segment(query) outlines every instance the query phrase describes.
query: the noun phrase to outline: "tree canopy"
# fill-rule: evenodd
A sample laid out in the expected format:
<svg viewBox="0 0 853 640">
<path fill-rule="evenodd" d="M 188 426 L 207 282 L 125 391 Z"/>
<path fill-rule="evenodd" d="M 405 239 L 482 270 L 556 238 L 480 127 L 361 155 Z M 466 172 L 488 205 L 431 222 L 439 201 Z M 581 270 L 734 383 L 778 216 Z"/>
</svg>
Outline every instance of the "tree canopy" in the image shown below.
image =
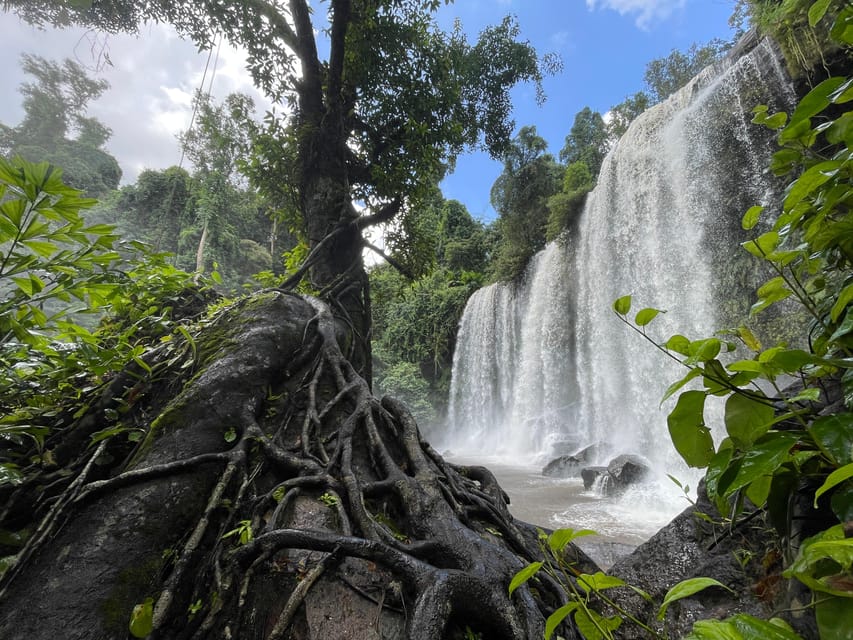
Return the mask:
<svg viewBox="0 0 853 640">
<path fill-rule="evenodd" d="M 546 205 L 548 199 L 559 191 L 563 169 L 550 153 L 546 152 L 547 142 L 537 134 L 535 127 L 523 127 L 504 156 L 504 170 L 494 183 L 491 192 L 492 203 L 499 215 L 497 226 L 501 238 L 493 266 L 493 273 L 499 279 L 512 279 L 521 274 L 530 257 L 544 247 L 548 211 Z"/>
<path fill-rule="evenodd" d="M 609 142 L 607 128 L 601 114 L 593 111 L 587 106 L 576 114 L 574 122 L 570 131 L 565 140 L 565 144 L 559 155 L 561 161 L 567 164 L 578 162 L 584 162 L 592 174 L 597 175 L 609 147 Z"/>
<path fill-rule="evenodd" d="M 448 33 L 438 28 L 433 14 L 440 4 L 437 0 L 330 0 L 319 12 L 305 0 L 235 2 L 115 2 L 107 4 L 9 0 L 6 5 L 32 24 L 86 24 L 110 31 L 135 31 L 144 19 L 170 23 L 201 46 L 208 46 L 217 32 L 248 51 L 250 69 L 259 87 L 291 109 L 287 125 L 293 157 L 292 175 L 268 176 L 268 180 L 295 181 L 304 234 L 312 251 L 305 266 L 314 289 L 339 301 L 336 307 L 355 335 L 363 353 L 358 368 L 368 370 L 369 313 L 361 254 L 364 228 L 416 214 L 419 200 L 465 148 L 482 147 L 497 157 L 504 151 L 513 127 L 509 89 L 522 80 L 538 83 L 555 61 L 539 58 L 530 44 L 519 40 L 518 24 L 510 18 L 483 31 L 475 44 L 468 43 L 459 26 Z"/>
<path fill-rule="evenodd" d="M 107 81 L 90 78 L 84 67 L 74 60 L 65 59 L 61 64 L 35 55 L 23 54 L 21 60 L 22 70 L 34 80 L 24 83 L 18 88 L 23 97 L 24 118 L 16 127 L 0 124 L 0 152 L 7 156 L 19 155 L 33 162 L 48 160 L 63 168 L 68 183 L 92 196 L 101 196 L 116 188 L 121 177 L 121 170 L 116 159 L 103 148 L 111 134 L 110 129 L 96 119 L 85 115 L 89 102 L 99 97 L 109 86 Z"/>
</svg>

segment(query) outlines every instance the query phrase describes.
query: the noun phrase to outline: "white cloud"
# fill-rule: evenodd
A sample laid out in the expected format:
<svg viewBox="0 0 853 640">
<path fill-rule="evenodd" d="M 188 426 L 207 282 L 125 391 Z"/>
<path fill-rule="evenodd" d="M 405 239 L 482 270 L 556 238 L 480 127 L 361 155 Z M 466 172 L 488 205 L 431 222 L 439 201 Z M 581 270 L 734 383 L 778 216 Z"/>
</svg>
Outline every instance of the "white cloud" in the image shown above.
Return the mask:
<svg viewBox="0 0 853 640">
<path fill-rule="evenodd" d="M 599 9 L 608 9 L 616 11 L 621 15 L 636 14 L 636 25 L 642 29 L 648 29 L 652 23 L 664 20 L 677 10 L 684 7 L 686 0 L 586 0 L 587 7 L 591 10 Z"/>
<path fill-rule="evenodd" d="M 552 34 L 549 38 L 549 42 L 551 46 L 559 50 L 562 49 L 571 43 L 571 36 L 570 31 L 562 30 Z"/>
<path fill-rule="evenodd" d="M 139 36 L 121 35 L 104 36 L 80 29 L 39 31 L 23 24 L 13 15 L 0 12 L 0 56 L 8 62 L 4 76 L 5 99 L 0 102 L 0 123 L 15 126 L 24 114 L 14 90 L 27 79 L 16 64 L 22 53 L 32 53 L 51 60 L 74 59 L 89 69 L 92 76 L 107 80 L 111 86 L 99 99 L 90 104 L 89 113 L 112 129 L 113 134 L 106 146 L 122 166 L 124 183 L 134 182 L 142 168 L 162 169 L 178 163 L 181 155 L 176 136 L 189 126 L 192 110 L 192 94 L 203 85 L 207 91 L 213 76 L 212 96 L 219 101 L 232 91 L 249 93 L 255 101 L 259 119 L 270 104 L 253 86 L 251 77 L 244 67 L 244 54 L 226 44 L 222 45 L 214 71 L 215 52 L 211 59 L 206 77 L 204 72 L 209 52 L 199 52 L 194 44 L 180 39 L 172 29 L 163 25 L 152 25 L 141 28 Z M 105 53 L 111 64 L 103 64 Z"/>
</svg>

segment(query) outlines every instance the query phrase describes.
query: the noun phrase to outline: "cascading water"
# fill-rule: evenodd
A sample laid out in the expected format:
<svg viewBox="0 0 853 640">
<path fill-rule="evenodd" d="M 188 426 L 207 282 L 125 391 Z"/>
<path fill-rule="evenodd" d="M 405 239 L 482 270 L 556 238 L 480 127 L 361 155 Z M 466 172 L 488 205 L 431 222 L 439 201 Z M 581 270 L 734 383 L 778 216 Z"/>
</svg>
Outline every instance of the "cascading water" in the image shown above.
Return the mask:
<svg viewBox="0 0 853 640">
<path fill-rule="evenodd" d="M 595 442 L 612 443 L 612 453 L 641 453 L 661 472 L 684 473 L 666 432 L 666 409 L 659 406 L 665 388 L 682 374 L 675 364 L 622 324 L 611 310 L 614 299 L 631 293 L 635 305 L 667 310 L 648 329 L 659 341 L 676 332 L 693 339 L 710 335 L 734 313 L 746 313 L 748 294 L 758 280 L 753 263 L 740 258 L 740 217 L 752 204 L 772 204 L 781 187 L 766 169 L 774 147 L 772 133 L 751 123 L 753 106 L 766 103 L 772 111 L 789 109 L 794 93 L 769 45 L 763 43 L 736 61 L 707 69 L 670 98 L 641 115 L 607 157 L 576 229 L 535 256 L 519 284 L 498 283 L 480 290 L 470 300 L 461 323 L 453 367 L 448 424 L 441 445 L 457 456 L 494 458 L 537 465 L 552 457 Z"/>
<path fill-rule="evenodd" d="M 469 302 L 460 325 L 454 359 L 449 430 L 445 435 L 455 450 L 507 456 L 533 456 L 550 448 L 553 434 L 559 433 L 574 403 L 576 392 L 575 385 L 565 383 L 573 374 L 573 363 L 565 354 L 572 352 L 573 328 L 566 310 L 572 302 L 569 255 L 561 245 L 554 243 L 534 257 L 528 270 L 531 279 L 519 285 L 498 283 L 477 291 Z"/>
</svg>

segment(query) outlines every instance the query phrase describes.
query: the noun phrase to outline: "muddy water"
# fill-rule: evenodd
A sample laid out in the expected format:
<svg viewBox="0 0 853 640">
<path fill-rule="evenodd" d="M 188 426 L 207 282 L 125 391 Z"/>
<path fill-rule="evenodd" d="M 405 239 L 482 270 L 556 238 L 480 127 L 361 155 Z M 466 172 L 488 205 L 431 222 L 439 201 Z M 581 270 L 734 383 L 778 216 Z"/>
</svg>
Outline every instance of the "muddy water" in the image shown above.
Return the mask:
<svg viewBox="0 0 853 640">
<path fill-rule="evenodd" d="M 577 543 L 604 568 L 610 566 L 617 558 L 630 552 L 649 538 L 689 504 L 686 499 L 668 479 L 664 484 L 653 482 L 633 488 L 619 498 L 604 497 L 584 488 L 580 478 L 558 479 L 543 476 L 538 467 L 509 465 L 504 461 L 449 457 L 450 461 L 458 464 L 483 465 L 490 469 L 510 498 L 510 512 L 518 519 L 549 529 L 566 528 L 595 530 L 598 535 L 581 537 Z M 661 500 L 661 491 L 668 499 Z"/>
</svg>

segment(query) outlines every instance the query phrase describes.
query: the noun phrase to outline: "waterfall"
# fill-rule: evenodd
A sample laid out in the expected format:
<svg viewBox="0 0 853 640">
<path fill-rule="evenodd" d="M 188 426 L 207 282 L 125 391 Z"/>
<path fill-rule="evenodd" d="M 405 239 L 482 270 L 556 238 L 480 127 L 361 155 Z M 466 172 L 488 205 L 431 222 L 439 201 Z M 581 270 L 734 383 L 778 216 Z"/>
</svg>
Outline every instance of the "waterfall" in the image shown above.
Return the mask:
<svg viewBox="0 0 853 640">
<path fill-rule="evenodd" d="M 666 387 L 684 371 L 619 321 L 611 309 L 614 299 L 631 293 L 635 311 L 644 306 L 667 310 L 647 329 L 659 342 L 675 332 L 693 339 L 705 337 L 748 310 L 748 297 L 760 276 L 738 245 L 748 238 L 740 228 L 742 212 L 754 204 L 771 205 L 780 198 L 781 184 L 766 170 L 775 145 L 772 132 L 751 123 L 753 107 L 761 102 L 774 111 L 790 109 L 795 96 L 769 45 L 762 43 L 743 57 L 708 68 L 677 93 L 640 116 L 606 157 L 597 183 L 575 228 L 534 257 L 519 283 L 495 283 L 472 296 L 461 321 L 453 366 L 448 424 L 438 443 L 456 455 L 494 457 L 534 464 L 597 442 L 612 443 L 613 452 L 642 454 L 663 471 L 681 469 L 666 428 L 667 407 L 659 404 Z"/>
</svg>

